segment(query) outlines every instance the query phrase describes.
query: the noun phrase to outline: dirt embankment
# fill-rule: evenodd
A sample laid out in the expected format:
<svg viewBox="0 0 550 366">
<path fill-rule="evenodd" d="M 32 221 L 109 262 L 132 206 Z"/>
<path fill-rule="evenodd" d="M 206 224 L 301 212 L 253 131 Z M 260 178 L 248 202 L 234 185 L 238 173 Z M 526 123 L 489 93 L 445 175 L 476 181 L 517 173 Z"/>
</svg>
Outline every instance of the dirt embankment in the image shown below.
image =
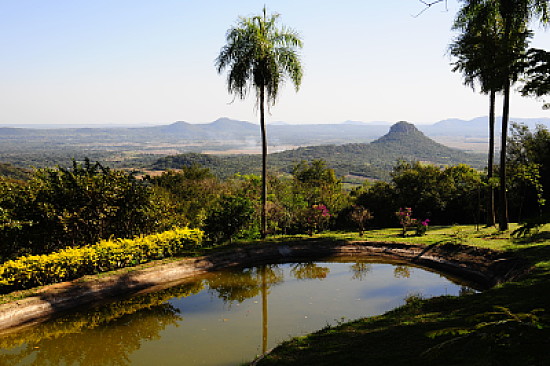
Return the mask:
<svg viewBox="0 0 550 366">
<path fill-rule="evenodd" d="M 40 289 L 32 296 L 5 304 L 0 305 L 0 330 L 23 326 L 44 320 L 66 310 L 127 294 L 142 291 L 153 291 L 160 287 L 166 287 L 176 282 L 223 268 L 247 266 L 271 262 L 286 262 L 311 261 L 342 257 L 375 257 L 388 260 L 404 261 L 454 275 L 460 278 L 474 283 L 481 288 L 487 288 L 503 282 L 514 280 L 528 271 L 529 267 L 526 261 L 506 253 L 466 246 L 448 244 L 435 246 L 428 246 L 378 242 L 350 242 L 323 240 L 303 240 L 281 244 L 265 244 L 234 248 L 197 258 L 191 258 L 141 269 L 120 271 L 112 275 L 104 277 L 88 277 L 79 280 L 51 285 Z"/>
</svg>

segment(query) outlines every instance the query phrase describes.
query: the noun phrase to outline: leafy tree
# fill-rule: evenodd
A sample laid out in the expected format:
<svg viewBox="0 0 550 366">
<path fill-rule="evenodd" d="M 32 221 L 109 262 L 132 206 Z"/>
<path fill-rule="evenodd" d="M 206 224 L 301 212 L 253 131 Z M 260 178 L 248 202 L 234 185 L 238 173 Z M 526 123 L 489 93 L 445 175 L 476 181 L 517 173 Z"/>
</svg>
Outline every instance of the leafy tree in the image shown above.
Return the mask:
<svg viewBox="0 0 550 366">
<path fill-rule="evenodd" d="M 172 225 L 187 225 L 193 227 L 200 227 L 208 210 L 215 202 L 219 195 L 228 190 L 225 184 L 221 182 L 212 174 L 208 168 L 202 168 L 198 164 L 194 164 L 189 167 L 185 166 L 179 171 L 170 170 L 157 177 L 148 177 L 148 180 L 157 188 L 156 192 L 158 196 L 165 196 L 166 204 L 171 206 L 172 214 Z"/>
<path fill-rule="evenodd" d="M 215 242 L 222 243 L 227 241 L 231 242 L 233 238 L 237 236 L 251 222 L 254 211 L 252 203 L 248 198 L 237 196 L 223 195 L 215 206 L 211 209 L 206 218 L 204 224 L 204 229 L 209 237 Z"/>
<path fill-rule="evenodd" d="M 446 187 L 448 182 L 442 181 L 442 169 L 436 166 L 418 162 L 410 163 L 402 161 L 397 164 L 392 173 L 392 179 L 398 199 L 398 207 L 408 207 L 412 208 L 418 218 L 426 217 L 430 217 L 435 213 L 439 213 L 445 211 L 447 200 L 446 201 L 447 192 Z"/>
<path fill-rule="evenodd" d="M 229 68 L 227 79 L 228 91 L 244 99 L 250 89 L 254 88 L 256 95 L 257 104 L 260 109 L 260 122 L 262 141 L 262 193 L 261 232 L 263 238 L 266 234 L 267 174 L 267 141 L 265 125 L 265 106 L 274 105 L 281 85 L 285 77 L 290 78 L 297 90 L 301 84 L 302 74 L 302 68 L 297 49 L 302 47 L 302 42 L 298 34 L 294 31 L 285 27 L 277 28 L 278 14 L 273 14 L 268 17 L 265 6 L 262 14 L 249 18 L 240 18 L 237 25 L 228 30 L 226 38 L 227 43 L 221 50 L 216 62 L 218 73 Z"/>
<path fill-rule="evenodd" d="M 294 193 L 303 197 L 307 203 L 308 208 L 314 205 L 322 204 L 326 205 L 330 212 L 336 212 L 345 206 L 345 196 L 342 191 L 341 179 L 338 179 L 333 169 L 327 167 L 326 162 L 322 160 L 314 160 L 310 162 L 302 161 L 294 166 L 292 172 Z"/>
<path fill-rule="evenodd" d="M 507 156 L 509 168 L 512 174 L 508 185 L 508 189 L 516 199 L 515 202 L 516 207 L 519 212 L 517 218 L 520 220 L 524 219 L 522 212 L 529 212 L 531 216 L 537 216 L 536 213 L 541 214 L 546 201 L 550 198 L 550 133 L 545 126 L 539 125 L 534 132 L 530 131 L 527 126 L 519 124 L 512 124 L 509 142 L 508 156 Z"/>
<path fill-rule="evenodd" d="M 489 192 L 483 180 L 483 175 L 478 171 L 464 164 L 447 167 L 443 170 L 444 181 L 448 182 L 448 191 L 446 209 L 445 211 L 447 223 L 460 222 L 473 222 L 477 224 L 481 222 L 480 218 L 482 209 L 482 194 Z"/>
<path fill-rule="evenodd" d="M 314 160 L 310 162 L 302 161 L 294 166 L 292 172 L 293 179 L 292 184 L 292 193 L 296 204 L 293 208 L 296 212 L 297 227 L 298 231 L 311 233 L 322 228 L 326 228 L 329 222 L 334 223 L 337 219 L 336 214 L 341 212 L 348 204 L 348 195 L 343 191 L 342 187 L 341 180 L 337 178 L 333 169 L 327 167 L 325 161 L 321 160 Z M 319 210 L 315 207 L 324 207 L 324 210 Z M 328 214 L 320 215 L 320 211 L 325 212 Z"/>
<path fill-rule="evenodd" d="M 355 204 L 365 207 L 376 214 L 373 219 L 373 226 L 384 227 L 393 226 L 395 209 L 400 206 L 397 202 L 397 193 L 394 185 L 388 182 L 378 181 L 373 184 L 366 186 L 359 194 L 356 199 Z"/>
<path fill-rule="evenodd" d="M 397 222 L 395 218 L 395 212 L 402 208 L 410 208 L 420 222 L 428 218 L 435 224 L 469 223 L 477 221 L 482 184 L 481 179 L 481 174 L 467 165 L 460 165 L 442 168 L 435 166 L 418 162 L 412 163 L 401 161 L 395 166 L 390 183 L 378 182 L 368 187 L 356 198 L 356 204 L 361 205 L 376 213 L 374 223 L 379 226 L 394 226 Z"/>
</svg>

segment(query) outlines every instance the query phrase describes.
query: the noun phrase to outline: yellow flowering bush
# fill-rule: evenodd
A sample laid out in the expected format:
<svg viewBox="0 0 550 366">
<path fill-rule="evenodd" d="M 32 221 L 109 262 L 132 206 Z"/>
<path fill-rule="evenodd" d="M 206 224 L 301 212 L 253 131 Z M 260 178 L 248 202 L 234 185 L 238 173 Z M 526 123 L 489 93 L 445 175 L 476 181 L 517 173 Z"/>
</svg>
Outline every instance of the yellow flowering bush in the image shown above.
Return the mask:
<svg viewBox="0 0 550 366">
<path fill-rule="evenodd" d="M 45 255 L 31 255 L 4 262 L 0 267 L 0 286 L 4 288 L 1 291 L 27 288 L 75 279 L 84 275 L 98 273 L 126 267 L 130 267 L 153 260 L 166 258 L 180 254 L 186 250 L 202 245 L 203 233 L 200 229 L 176 228 L 172 230 L 157 234 L 137 237 L 133 239 L 120 239 L 102 240 L 98 244 L 76 248 L 68 248 Z"/>
</svg>

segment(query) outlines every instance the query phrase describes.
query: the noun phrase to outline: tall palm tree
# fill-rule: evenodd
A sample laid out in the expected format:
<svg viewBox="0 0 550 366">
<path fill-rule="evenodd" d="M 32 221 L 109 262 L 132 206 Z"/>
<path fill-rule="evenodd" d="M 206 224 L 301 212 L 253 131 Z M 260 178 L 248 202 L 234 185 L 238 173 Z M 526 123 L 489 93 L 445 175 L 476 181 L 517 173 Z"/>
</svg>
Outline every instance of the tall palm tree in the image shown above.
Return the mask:
<svg viewBox="0 0 550 366">
<path fill-rule="evenodd" d="M 505 76 L 502 86 L 503 98 L 502 128 L 499 176 L 500 180 L 499 201 L 499 229 L 503 231 L 508 229 L 508 216 L 506 186 L 507 177 L 506 164 L 506 151 L 510 104 L 510 88 L 518 79 L 521 72 L 522 60 L 525 54 L 529 37 L 531 33 L 528 29 L 529 23 L 535 19 L 540 19 L 544 24 L 550 19 L 549 8 L 550 0 L 464 0 L 464 5 L 458 14 L 464 16 L 465 21 L 477 24 L 484 22 L 484 18 L 491 16 L 494 22 L 500 24 L 497 59 L 498 63 L 498 73 Z M 485 7 L 491 8 L 492 12 L 479 12 Z"/>
<path fill-rule="evenodd" d="M 454 72 L 461 72 L 464 77 L 464 84 L 475 89 L 477 81 L 483 94 L 489 94 L 489 141 L 487 174 L 489 183 L 489 190 L 486 203 L 487 209 L 487 215 L 486 222 L 487 226 L 495 226 L 494 188 L 490 185 L 493 176 L 494 158 L 495 105 L 496 93 L 503 90 L 503 76 L 499 71 L 497 56 L 499 52 L 498 48 L 500 34 L 498 18 L 491 14 L 495 8 L 488 6 L 480 6 L 477 16 L 473 19 L 466 14 L 459 13 L 452 29 L 463 31 L 449 46 L 450 54 L 458 60 L 452 63 Z"/>
<path fill-rule="evenodd" d="M 261 232 L 262 238 L 266 237 L 267 227 L 266 215 L 267 193 L 267 140 L 265 124 L 265 108 L 275 104 L 279 90 L 285 78 L 289 77 L 298 91 L 302 78 L 302 68 L 298 51 L 302 46 L 302 41 L 298 33 L 291 29 L 285 27 L 277 28 L 278 14 L 267 15 L 265 6 L 262 14 L 249 18 L 241 17 L 236 25 L 228 30 L 226 37 L 227 44 L 222 48 L 216 60 L 216 66 L 219 74 L 228 68 L 227 81 L 229 93 L 237 95 L 243 100 L 251 89 L 255 90 L 257 105 L 260 111 L 260 121 L 262 145 L 262 167 Z"/>
</svg>

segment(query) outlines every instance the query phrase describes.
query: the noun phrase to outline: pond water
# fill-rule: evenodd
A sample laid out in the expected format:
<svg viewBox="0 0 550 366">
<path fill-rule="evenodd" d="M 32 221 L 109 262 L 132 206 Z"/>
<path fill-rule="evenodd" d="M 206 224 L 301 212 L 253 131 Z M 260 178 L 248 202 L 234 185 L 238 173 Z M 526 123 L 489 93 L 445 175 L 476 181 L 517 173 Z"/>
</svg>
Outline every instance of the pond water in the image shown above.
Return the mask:
<svg viewBox="0 0 550 366">
<path fill-rule="evenodd" d="M 378 315 L 403 304 L 406 297 L 414 294 L 429 297 L 440 295 L 458 295 L 470 289 L 439 274 L 419 268 L 393 263 L 383 263 L 366 260 L 358 262 L 331 262 L 276 264 L 217 272 L 199 279 L 155 292 L 138 295 L 72 313 L 48 322 L 0 336 L 0 365 L 95 365 L 99 366 L 152 365 L 237 365 L 253 358 L 289 338 L 313 332 L 326 326 L 366 316 Z"/>
</svg>

